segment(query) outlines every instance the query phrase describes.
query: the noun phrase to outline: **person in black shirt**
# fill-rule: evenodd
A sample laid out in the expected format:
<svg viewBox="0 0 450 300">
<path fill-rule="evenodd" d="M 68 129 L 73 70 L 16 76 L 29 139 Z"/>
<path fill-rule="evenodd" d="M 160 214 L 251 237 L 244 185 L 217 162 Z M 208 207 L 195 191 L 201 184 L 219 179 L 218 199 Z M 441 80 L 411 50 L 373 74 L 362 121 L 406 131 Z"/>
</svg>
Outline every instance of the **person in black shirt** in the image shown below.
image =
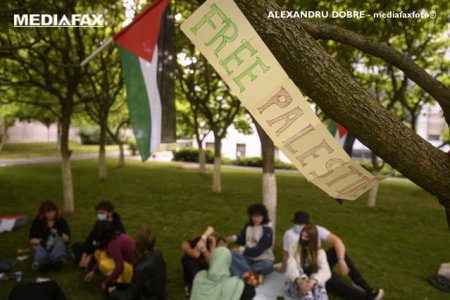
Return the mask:
<svg viewBox="0 0 450 300">
<path fill-rule="evenodd" d="M 181 247 L 184 254 L 183 253 L 182 259 L 183 275 L 185 283 L 185 293 L 188 297 L 192 288 L 193 281 L 197 273 L 202 270 L 207 270 L 209 266 L 209 260 L 212 253 L 216 248 L 216 238 L 210 234 L 214 233 L 214 229 L 209 226 L 202 236 L 192 238 L 183 242 Z"/>
<path fill-rule="evenodd" d="M 110 294 L 108 300 L 167 300 L 166 287 L 166 264 L 161 251 L 155 247 L 156 237 L 154 231 L 148 228 L 142 228 L 137 234 L 135 248 L 135 261 L 133 277 L 132 281 L 127 290 L 118 290 L 114 287 L 110 287 L 108 291 Z"/>
<path fill-rule="evenodd" d="M 60 211 L 54 202 L 50 201 L 44 201 L 39 208 L 36 218 L 32 222 L 29 234 L 30 243 L 31 243 L 35 251 L 33 262 L 33 268 L 37 271 L 45 271 L 50 267 L 57 269 L 61 268 L 63 263 L 67 256 L 66 246 L 70 240 L 70 229 L 65 219 L 60 216 Z"/>
<path fill-rule="evenodd" d="M 114 207 L 112 203 L 108 201 L 103 201 L 96 205 L 95 209 L 97 214 L 97 220 L 92 229 L 89 235 L 86 239 L 84 243 L 79 242 L 72 244 L 72 249 L 74 256 L 75 261 L 79 266 L 81 268 L 88 268 L 96 263 L 93 260 L 93 254 L 96 249 L 95 245 L 96 241 L 95 240 L 94 229 L 97 223 L 105 220 L 111 222 L 114 230 L 125 234 L 125 229 L 122 223 L 119 215 L 114 211 Z"/>
</svg>

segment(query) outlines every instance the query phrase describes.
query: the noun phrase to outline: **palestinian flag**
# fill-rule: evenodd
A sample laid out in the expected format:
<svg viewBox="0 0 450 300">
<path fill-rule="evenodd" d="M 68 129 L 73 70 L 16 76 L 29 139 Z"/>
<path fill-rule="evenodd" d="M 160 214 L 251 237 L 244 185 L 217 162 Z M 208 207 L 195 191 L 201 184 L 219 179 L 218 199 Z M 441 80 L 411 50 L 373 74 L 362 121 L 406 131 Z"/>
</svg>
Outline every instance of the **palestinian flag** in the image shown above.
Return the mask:
<svg viewBox="0 0 450 300">
<path fill-rule="evenodd" d="M 175 57 L 172 42 L 173 20 L 170 16 L 169 0 L 156 0 L 128 25 L 113 37 L 119 49 L 126 88 L 128 109 L 139 152 L 143 161 L 146 161 L 154 150 L 159 149 L 161 142 L 171 142 L 175 140 L 175 115 L 173 65 Z M 163 89 L 164 94 L 160 93 Z"/>
<path fill-rule="evenodd" d="M 0 233 L 4 232 L 8 232 L 19 227 L 25 226 L 27 224 L 28 216 L 26 215 L 17 215 L 13 216 L 0 216 Z"/>
<path fill-rule="evenodd" d="M 328 125 L 328 129 L 330 132 L 336 139 L 351 158 L 353 148 L 354 140 L 355 142 L 355 137 L 348 132 L 344 127 L 332 120 L 331 120 Z"/>
</svg>

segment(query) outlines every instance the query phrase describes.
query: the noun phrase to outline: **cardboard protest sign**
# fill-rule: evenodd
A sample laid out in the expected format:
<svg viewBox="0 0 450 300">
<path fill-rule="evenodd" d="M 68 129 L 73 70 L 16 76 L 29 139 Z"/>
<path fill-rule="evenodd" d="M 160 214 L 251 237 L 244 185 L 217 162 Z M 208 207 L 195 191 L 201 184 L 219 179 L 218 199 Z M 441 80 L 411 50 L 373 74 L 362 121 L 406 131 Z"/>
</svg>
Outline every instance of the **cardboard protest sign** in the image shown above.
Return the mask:
<svg viewBox="0 0 450 300">
<path fill-rule="evenodd" d="M 379 180 L 351 159 L 320 121 L 300 91 L 292 81 L 234 2 L 230 0 L 208 0 L 181 25 L 182 30 L 196 46 L 271 138 L 277 147 L 283 152 L 308 180 L 335 198 L 354 200 L 376 184 Z"/>
</svg>

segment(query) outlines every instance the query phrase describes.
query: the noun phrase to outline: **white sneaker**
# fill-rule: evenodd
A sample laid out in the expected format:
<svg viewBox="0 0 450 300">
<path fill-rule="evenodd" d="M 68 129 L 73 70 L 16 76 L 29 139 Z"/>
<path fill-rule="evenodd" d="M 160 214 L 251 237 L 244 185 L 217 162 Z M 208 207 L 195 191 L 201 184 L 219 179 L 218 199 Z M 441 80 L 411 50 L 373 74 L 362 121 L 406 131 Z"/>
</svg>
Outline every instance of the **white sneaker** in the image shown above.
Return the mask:
<svg viewBox="0 0 450 300">
<path fill-rule="evenodd" d="M 264 275 L 262 274 L 258 274 L 258 279 L 257 277 L 258 282 L 258 286 L 259 285 L 263 284 L 264 280 Z"/>
<path fill-rule="evenodd" d="M 375 295 L 374 300 L 380 300 L 384 297 L 384 293 L 385 294 L 383 289 L 379 289 L 374 295 L 374 297 Z"/>
</svg>

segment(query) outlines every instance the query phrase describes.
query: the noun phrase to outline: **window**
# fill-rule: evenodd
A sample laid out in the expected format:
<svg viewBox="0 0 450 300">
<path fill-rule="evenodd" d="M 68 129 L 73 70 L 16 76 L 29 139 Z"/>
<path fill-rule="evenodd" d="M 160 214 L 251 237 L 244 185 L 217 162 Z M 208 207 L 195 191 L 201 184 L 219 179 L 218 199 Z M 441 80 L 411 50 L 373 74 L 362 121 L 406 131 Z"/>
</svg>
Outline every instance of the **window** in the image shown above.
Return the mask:
<svg viewBox="0 0 450 300">
<path fill-rule="evenodd" d="M 435 141 L 440 140 L 445 128 L 446 124 L 445 120 L 442 115 L 442 113 L 439 107 L 440 106 L 431 106 L 428 110 L 428 121 L 427 132 L 428 140 L 433 141 Z"/>
</svg>

